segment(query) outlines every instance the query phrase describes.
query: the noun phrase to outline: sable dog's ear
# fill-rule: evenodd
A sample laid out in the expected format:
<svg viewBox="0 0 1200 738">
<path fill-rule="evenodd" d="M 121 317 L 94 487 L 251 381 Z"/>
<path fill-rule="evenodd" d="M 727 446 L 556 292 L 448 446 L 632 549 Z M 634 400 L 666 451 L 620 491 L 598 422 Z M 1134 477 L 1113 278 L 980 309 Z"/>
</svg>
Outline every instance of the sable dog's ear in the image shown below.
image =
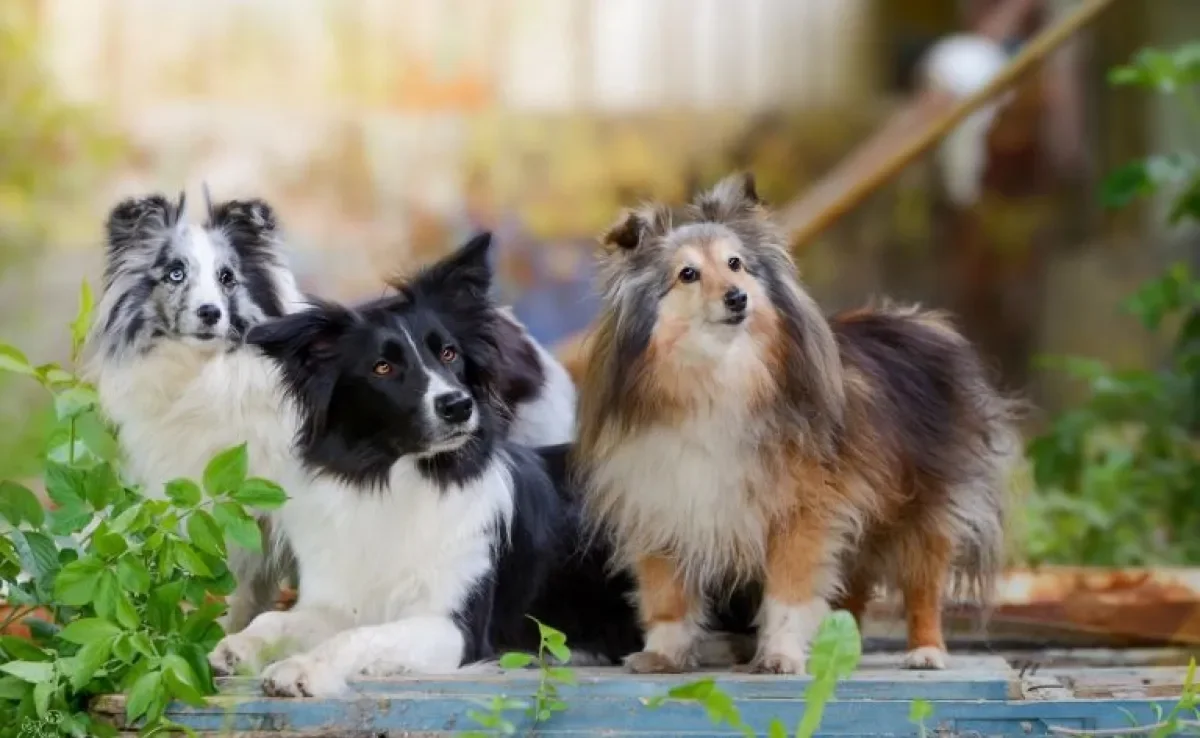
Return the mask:
<svg viewBox="0 0 1200 738">
<path fill-rule="evenodd" d="M 759 197 L 754 176 L 749 172 L 740 172 L 729 175 L 721 180 L 708 191 L 697 195 L 693 203 L 706 220 L 729 220 L 765 207 L 764 201 Z"/>
<path fill-rule="evenodd" d="M 107 247 L 110 255 L 116 256 L 130 249 L 147 245 L 176 225 L 181 218 L 186 201 L 185 195 L 181 193 L 178 203 L 173 204 L 161 192 L 144 196 L 127 198 L 120 202 L 111 210 L 106 223 Z"/>
<path fill-rule="evenodd" d="M 625 210 L 612 226 L 601 235 L 600 241 L 605 250 L 611 252 L 619 250 L 633 251 L 641 244 L 643 236 L 648 229 L 648 225 L 645 219 L 637 211 Z"/>
</svg>

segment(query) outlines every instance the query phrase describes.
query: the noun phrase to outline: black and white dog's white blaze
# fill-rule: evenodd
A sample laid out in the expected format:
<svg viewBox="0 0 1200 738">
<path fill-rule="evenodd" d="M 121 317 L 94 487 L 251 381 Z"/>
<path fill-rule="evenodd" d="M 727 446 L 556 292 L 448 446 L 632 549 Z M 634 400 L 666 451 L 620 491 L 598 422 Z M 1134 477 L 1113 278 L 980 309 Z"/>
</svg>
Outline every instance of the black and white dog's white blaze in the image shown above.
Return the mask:
<svg viewBox="0 0 1200 738">
<path fill-rule="evenodd" d="M 291 611 L 263 613 L 244 631 L 223 640 L 210 659 L 220 673 L 282 657 L 263 672 L 266 691 L 281 695 L 329 695 L 344 690 L 347 680 L 362 675 L 446 672 L 493 657 L 500 650 L 537 648 L 537 631 L 528 614 L 565 631 L 574 649 L 614 661 L 640 646 L 639 628 L 628 600 L 629 579 L 606 575 L 608 552 L 602 545 L 584 550 L 577 502 L 566 481 L 562 447 L 535 450 L 512 443 L 502 435 L 513 419 L 503 417 L 505 387 L 512 383 L 511 355 L 526 338 L 490 300 L 489 238 L 484 235 L 399 287 L 397 294 L 352 308 L 328 303 L 254 327 L 247 340 L 275 364 L 296 417 L 296 453 L 307 480 L 280 513 L 282 530 L 295 545 L 300 574 L 299 599 Z"/>
</svg>

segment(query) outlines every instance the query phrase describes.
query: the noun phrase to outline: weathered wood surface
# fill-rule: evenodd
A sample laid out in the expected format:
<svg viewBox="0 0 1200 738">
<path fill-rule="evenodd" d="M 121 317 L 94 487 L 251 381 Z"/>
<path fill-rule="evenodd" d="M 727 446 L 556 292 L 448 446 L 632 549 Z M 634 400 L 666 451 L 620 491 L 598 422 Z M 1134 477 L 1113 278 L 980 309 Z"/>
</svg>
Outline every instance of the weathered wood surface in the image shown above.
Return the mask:
<svg viewBox="0 0 1200 738">
<path fill-rule="evenodd" d="M 827 705 L 819 736 L 919 736 L 921 730 L 908 719 L 912 699 L 931 701 L 935 714 L 926 722 L 927 736 L 1053 736 L 1055 728 L 1082 731 L 1129 728 L 1131 717 L 1147 725 L 1156 721 L 1156 709 L 1169 711 L 1183 690 L 1185 667 L 1066 669 L 1049 668 L 1023 678 L 999 656 L 959 656 L 945 672 L 915 672 L 898 669 L 898 655 L 867 655 L 859 672 L 839 685 L 836 700 Z M 477 728 L 466 713 L 492 695 L 526 698 L 536 690 L 536 673 L 526 671 L 431 678 L 411 677 L 366 680 L 353 684 L 353 694 L 338 700 L 265 698 L 254 680 L 234 679 L 222 683 L 223 692 L 208 708 L 171 707 L 171 717 L 203 734 L 239 736 L 444 736 Z M 577 669 L 578 685 L 561 690 L 568 709 L 537 728 L 538 735 L 685 736 L 737 735 L 735 731 L 714 726 L 697 705 L 670 703 L 651 710 L 643 701 L 686 681 L 712 676 L 736 702 L 744 720 L 762 734 L 774 717 L 793 727 L 804 712 L 803 694 L 808 678 L 730 673 L 677 676 L 632 676 L 615 669 Z M 96 702 L 96 712 L 116 717 L 124 710 L 121 697 L 108 697 Z M 531 726 L 513 714 L 519 732 L 527 734 Z"/>
</svg>

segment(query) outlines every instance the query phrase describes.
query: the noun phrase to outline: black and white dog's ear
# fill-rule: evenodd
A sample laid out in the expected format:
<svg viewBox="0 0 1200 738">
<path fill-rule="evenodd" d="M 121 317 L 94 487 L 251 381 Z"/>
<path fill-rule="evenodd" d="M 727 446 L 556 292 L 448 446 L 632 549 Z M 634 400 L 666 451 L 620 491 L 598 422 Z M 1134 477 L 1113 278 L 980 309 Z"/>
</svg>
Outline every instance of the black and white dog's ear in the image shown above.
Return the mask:
<svg viewBox="0 0 1200 738">
<path fill-rule="evenodd" d="M 325 362 L 335 359 L 338 355 L 338 344 L 355 318 L 345 308 L 327 303 L 315 303 L 311 308 L 267 321 L 252 327 L 246 337 L 246 343 L 257 347 L 267 356 L 288 369 L 308 371 Z"/>
<path fill-rule="evenodd" d="M 476 236 L 447 257 L 424 268 L 411 280 L 393 279 L 389 284 L 402 292 L 411 291 L 422 294 L 448 296 L 454 301 L 469 300 L 476 303 L 489 301 L 493 279 L 493 269 L 489 261 L 493 234 L 485 232 Z"/>
<path fill-rule="evenodd" d="M 115 256 L 133 248 L 142 247 L 154 242 L 170 229 L 176 226 L 181 218 L 185 204 L 185 198 L 182 193 L 177 203 L 170 202 L 161 192 L 148 195 L 123 199 L 111 211 L 106 222 L 107 247 L 110 254 Z"/>
</svg>

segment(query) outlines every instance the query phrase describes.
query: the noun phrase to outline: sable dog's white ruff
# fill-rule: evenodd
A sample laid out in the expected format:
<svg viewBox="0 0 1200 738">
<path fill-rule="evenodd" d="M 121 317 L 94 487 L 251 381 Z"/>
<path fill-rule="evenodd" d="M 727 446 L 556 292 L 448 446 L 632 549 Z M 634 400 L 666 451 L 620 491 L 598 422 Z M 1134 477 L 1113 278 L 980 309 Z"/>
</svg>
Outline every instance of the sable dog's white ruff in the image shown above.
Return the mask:
<svg viewBox="0 0 1200 738">
<path fill-rule="evenodd" d="M 479 478 L 464 486 L 440 487 L 424 479 L 407 457 L 392 467 L 387 494 L 370 494 L 330 479 L 317 480 L 289 501 L 280 518 L 290 538 L 306 542 L 295 550 L 302 575 L 299 601 L 291 611 L 264 613 L 239 633 L 222 640 L 210 659 L 221 670 L 261 669 L 265 654 L 287 657 L 263 671 L 264 686 L 272 695 L 329 696 L 344 692 L 348 680 L 361 675 L 377 676 L 407 672 L 444 673 L 458 670 L 464 651 L 463 633 L 448 614 L 458 610 L 477 582 L 491 569 L 491 550 L 512 517 L 512 482 L 504 457 L 499 455 Z M 397 534 L 396 521 L 404 521 L 403 532 Z"/>
</svg>

